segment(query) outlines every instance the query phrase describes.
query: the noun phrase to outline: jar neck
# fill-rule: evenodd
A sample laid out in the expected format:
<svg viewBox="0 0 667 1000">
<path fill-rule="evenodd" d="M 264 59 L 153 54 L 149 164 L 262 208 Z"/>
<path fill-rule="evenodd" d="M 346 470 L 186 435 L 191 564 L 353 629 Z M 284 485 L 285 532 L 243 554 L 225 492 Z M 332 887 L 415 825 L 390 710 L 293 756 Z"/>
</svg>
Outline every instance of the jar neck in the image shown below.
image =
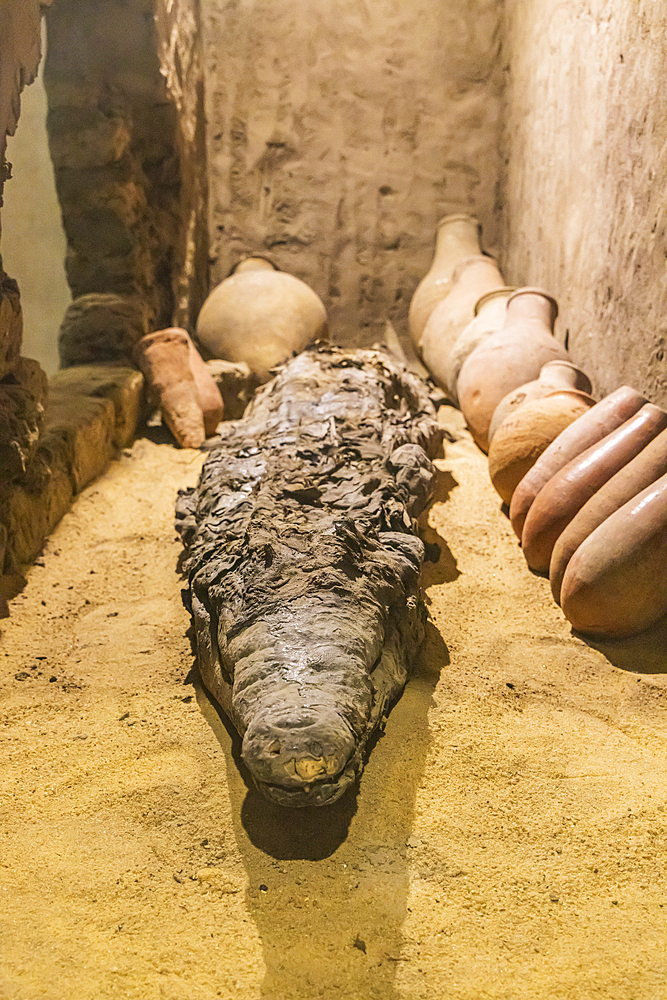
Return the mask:
<svg viewBox="0 0 667 1000">
<path fill-rule="evenodd" d="M 438 225 L 434 263 L 447 264 L 453 267 L 463 259 L 481 254 L 480 239 L 480 227 L 478 221 L 470 216 L 458 215 L 444 217 Z"/>
<path fill-rule="evenodd" d="M 507 304 L 507 325 L 516 321 L 539 323 L 543 325 L 553 334 L 555 320 L 558 314 L 558 306 L 556 300 L 546 292 L 538 289 L 520 289 L 509 297 Z"/>
<path fill-rule="evenodd" d="M 474 315 L 477 316 L 490 309 L 505 308 L 507 300 L 516 290 L 516 286 L 505 286 L 488 292 L 479 298 L 474 308 Z"/>
<path fill-rule="evenodd" d="M 236 274 L 248 271 L 265 270 L 276 270 L 275 266 L 265 258 L 257 257 L 249 257 L 240 261 L 233 269 L 231 273 Z"/>
</svg>

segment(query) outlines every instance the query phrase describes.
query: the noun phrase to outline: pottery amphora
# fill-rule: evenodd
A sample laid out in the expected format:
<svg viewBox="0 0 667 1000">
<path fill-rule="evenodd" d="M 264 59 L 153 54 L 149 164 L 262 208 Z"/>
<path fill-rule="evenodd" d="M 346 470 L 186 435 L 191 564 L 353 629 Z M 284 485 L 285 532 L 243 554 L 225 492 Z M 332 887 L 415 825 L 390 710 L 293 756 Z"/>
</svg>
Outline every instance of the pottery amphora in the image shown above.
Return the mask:
<svg viewBox="0 0 667 1000">
<path fill-rule="evenodd" d="M 561 589 L 561 605 L 565 615 L 578 632 L 604 638 L 622 638 L 642 632 L 667 614 L 667 473 L 643 490 L 602 522 L 579 546 L 572 556 L 563 577 Z"/>
<path fill-rule="evenodd" d="M 508 393 L 500 402 L 494 411 L 489 430 L 489 443 L 493 440 L 496 431 L 507 418 L 526 404 L 560 390 L 575 390 L 589 395 L 592 385 L 584 372 L 569 361 L 558 360 L 546 363 L 542 368 L 538 378 Z"/>
<path fill-rule="evenodd" d="M 163 419 L 179 444 L 183 447 L 198 448 L 206 438 L 203 412 L 200 404 L 196 381 L 191 366 L 191 342 L 187 332 L 176 327 L 147 334 L 135 346 L 134 356 L 150 387 L 158 397 Z"/>
<path fill-rule="evenodd" d="M 563 389 L 531 400 L 509 414 L 497 430 L 489 446 L 489 473 L 494 487 L 504 502 L 509 505 L 516 487 L 544 451 L 561 432 L 595 405 L 593 397 L 581 391 Z"/>
<path fill-rule="evenodd" d="M 657 480 L 667 473 L 667 429 L 662 431 L 590 498 L 563 531 L 554 546 L 549 567 L 549 576 L 552 593 L 556 603 L 560 604 L 560 594 L 563 577 L 568 564 L 574 553 L 590 534 L 612 514 Z"/>
<path fill-rule="evenodd" d="M 547 362 L 560 359 L 567 360 L 567 353 L 553 336 L 553 328 L 557 312 L 557 304 L 551 296 L 538 289 L 524 288 L 516 291 L 508 299 L 505 323 L 501 330 L 485 339 L 466 359 L 460 371 L 457 388 L 460 406 L 474 440 L 483 451 L 488 451 L 488 433 L 494 411 L 500 402 L 509 392 L 537 378 L 541 369 Z"/>
<path fill-rule="evenodd" d="M 638 411 L 646 402 L 645 398 L 629 386 L 621 386 L 593 407 L 562 432 L 543 452 L 515 489 L 510 506 L 510 520 L 517 537 L 521 538 L 526 516 L 535 498 L 546 483 L 570 461 L 586 449 L 600 440 Z"/>
<path fill-rule="evenodd" d="M 480 239 L 480 226 L 477 219 L 465 214 L 453 214 L 440 219 L 437 228 L 435 253 L 430 269 L 418 285 L 411 301 L 409 313 L 409 325 L 410 337 L 418 350 L 422 334 L 431 313 L 437 304 L 449 293 L 452 275 L 457 266 L 466 259 L 481 254 Z"/>
<path fill-rule="evenodd" d="M 549 480 L 535 499 L 525 520 L 521 541 L 523 553 L 530 568 L 536 572 L 548 573 L 552 551 L 559 536 L 578 512 L 597 490 L 630 461 L 655 437 L 667 426 L 667 412 L 648 402 L 625 423 L 571 461 Z"/>
<path fill-rule="evenodd" d="M 326 313 L 322 301 L 310 287 L 294 276 L 275 269 L 271 263 L 261 258 L 248 258 L 236 267 L 235 271 L 212 291 L 202 306 L 197 322 L 197 338 L 210 357 L 246 364 L 263 382 L 271 378 L 271 370 L 302 350 L 312 341 L 323 338 L 326 333 Z"/>
<path fill-rule="evenodd" d="M 452 276 L 450 291 L 432 311 L 421 336 L 420 351 L 424 363 L 438 384 L 444 388 L 446 376 L 446 364 L 450 351 L 459 335 L 473 318 L 475 304 L 484 293 L 503 287 L 503 280 L 495 260 L 487 256 L 479 255 L 467 259 L 457 266 Z"/>
<path fill-rule="evenodd" d="M 485 293 L 476 303 L 474 309 L 474 317 L 466 326 L 457 338 L 445 361 L 443 386 L 452 402 L 458 406 L 457 382 L 462 365 L 470 353 L 484 340 L 503 326 L 505 319 L 507 300 L 516 289 L 512 286 L 503 286 Z"/>
</svg>

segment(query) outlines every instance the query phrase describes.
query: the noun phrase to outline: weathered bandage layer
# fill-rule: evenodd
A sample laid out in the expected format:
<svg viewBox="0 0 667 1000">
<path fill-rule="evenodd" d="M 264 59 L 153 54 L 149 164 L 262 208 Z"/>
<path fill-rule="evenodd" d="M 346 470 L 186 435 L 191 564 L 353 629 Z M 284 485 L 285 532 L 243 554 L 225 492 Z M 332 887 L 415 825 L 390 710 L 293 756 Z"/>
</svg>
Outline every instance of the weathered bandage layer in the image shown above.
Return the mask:
<svg viewBox="0 0 667 1000">
<path fill-rule="evenodd" d="M 179 495 L 176 526 L 188 551 L 186 563 L 201 675 L 205 684 L 243 736 L 242 756 L 260 789 L 273 800 L 292 806 L 319 805 L 334 801 L 359 775 L 368 738 L 400 693 L 423 636 L 424 609 L 420 599 L 419 576 L 425 549 L 413 530 L 413 522 L 429 501 L 435 472 L 430 460 L 442 445 L 427 386 L 382 352 L 310 349 L 288 363 L 258 395 L 241 420 L 225 424 L 223 435 L 205 464 L 198 487 Z"/>
</svg>

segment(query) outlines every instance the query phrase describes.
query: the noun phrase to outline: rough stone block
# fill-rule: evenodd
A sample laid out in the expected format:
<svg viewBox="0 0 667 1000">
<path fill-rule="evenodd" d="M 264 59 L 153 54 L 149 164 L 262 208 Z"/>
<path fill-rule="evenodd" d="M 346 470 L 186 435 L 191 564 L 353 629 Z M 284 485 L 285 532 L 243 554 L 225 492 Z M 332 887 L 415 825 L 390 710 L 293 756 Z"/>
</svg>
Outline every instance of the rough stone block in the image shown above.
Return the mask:
<svg viewBox="0 0 667 1000">
<path fill-rule="evenodd" d="M 8 277 L 2 269 L 0 261 L 0 380 L 13 370 L 19 359 L 23 331 L 22 314 L 19 291 L 16 282 Z"/>
<path fill-rule="evenodd" d="M 50 444 L 40 445 L 31 467 L 33 472 L 39 470 L 39 474 L 11 486 L 0 505 L 0 521 L 6 529 L 6 542 L 4 564 L 4 573 L 9 574 L 19 573 L 27 565 L 31 563 L 41 550 L 45 539 L 71 506 L 74 491 L 72 477 L 67 464 L 64 441 L 58 448 L 53 440 Z"/>
<path fill-rule="evenodd" d="M 44 446 L 64 455 L 71 478 L 74 493 L 78 493 L 94 478 L 106 468 L 114 453 L 113 441 L 116 427 L 116 412 L 113 402 L 109 399 L 76 394 L 64 389 L 52 387 L 47 408 L 45 424 L 42 439 Z"/>
<path fill-rule="evenodd" d="M 61 370 L 51 377 L 50 385 L 53 392 L 108 399 L 113 403 L 115 411 L 115 425 L 112 442 L 115 447 L 121 448 L 130 444 L 134 437 L 137 425 L 143 414 L 144 408 L 144 378 L 142 373 L 133 368 L 108 364 L 75 366 Z"/>
<path fill-rule="evenodd" d="M 148 331 L 149 321 L 146 306 L 141 300 L 112 294 L 92 293 L 80 296 L 71 303 L 66 312 L 61 325 L 59 337 L 59 351 L 63 368 L 79 365 L 107 362 L 126 363 L 131 360 L 134 346 Z"/>
<path fill-rule="evenodd" d="M 0 382 L 0 478 L 10 480 L 24 474 L 35 451 L 44 417 L 44 405 L 47 393 L 47 377 L 36 360 L 20 358 L 14 370 Z"/>
<path fill-rule="evenodd" d="M 131 140 L 131 133 L 128 123 L 123 116 L 103 111 L 100 107 L 90 106 L 82 107 L 57 107 L 50 113 L 50 149 L 51 157 L 56 168 L 77 169 L 99 168 L 119 161 L 128 150 Z"/>
</svg>

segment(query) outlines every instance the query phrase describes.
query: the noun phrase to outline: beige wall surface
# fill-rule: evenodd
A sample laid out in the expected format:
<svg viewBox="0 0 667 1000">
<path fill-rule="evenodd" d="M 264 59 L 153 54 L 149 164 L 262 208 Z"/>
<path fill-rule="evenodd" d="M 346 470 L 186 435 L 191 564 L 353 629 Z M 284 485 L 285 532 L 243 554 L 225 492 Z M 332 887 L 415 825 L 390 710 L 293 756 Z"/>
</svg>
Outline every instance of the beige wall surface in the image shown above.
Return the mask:
<svg viewBox="0 0 667 1000">
<path fill-rule="evenodd" d="M 12 162 L 13 176 L 4 189 L 2 252 L 5 269 L 19 282 L 23 311 L 23 355 L 38 360 L 48 374 L 58 369 L 58 331 L 63 314 L 71 299 L 64 268 L 66 244 L 55 187 L 53 168 L 49 153 L 46 126 L 47 105 L 41 77 L 22 95 L 20 120 L 15 137 L 8 142 L 8 159 Z"/>
<path fill-rule="evenodd" d="M 431 262 L 437 218 L 453 210 L 478 213 L 483 223 L 485 249 L 493 249 L 496 237 L 495 203 L 499 168 L 500 81 L 497 65 L 500 0 L 302 0 L 203 0 L 208 132 L 212 284 L 222 280 L 239 257 L 248 252 L 265 253 L 280 267 L 307 281 L 324 299 L 334 340 L 346 343 L 369 343 L 381 332 L 388 317 L 404 331 L 411 294 Z"/>
<path fill-rule="evenodd" d="M 573 358 L 587 370 L 599 394 L 626 382 L 645 392 L 655 402 L 667 405 L 667 366 L 664 359 L 667 322 L 667 118 L 667 6 L 654 0 L 549 0 L 506 0 L 504 58 L 506 89 L 503 262 L 509 282 L 543 285 L 560 299 L 559 336 L 568 339 Z"/>
</svg>

